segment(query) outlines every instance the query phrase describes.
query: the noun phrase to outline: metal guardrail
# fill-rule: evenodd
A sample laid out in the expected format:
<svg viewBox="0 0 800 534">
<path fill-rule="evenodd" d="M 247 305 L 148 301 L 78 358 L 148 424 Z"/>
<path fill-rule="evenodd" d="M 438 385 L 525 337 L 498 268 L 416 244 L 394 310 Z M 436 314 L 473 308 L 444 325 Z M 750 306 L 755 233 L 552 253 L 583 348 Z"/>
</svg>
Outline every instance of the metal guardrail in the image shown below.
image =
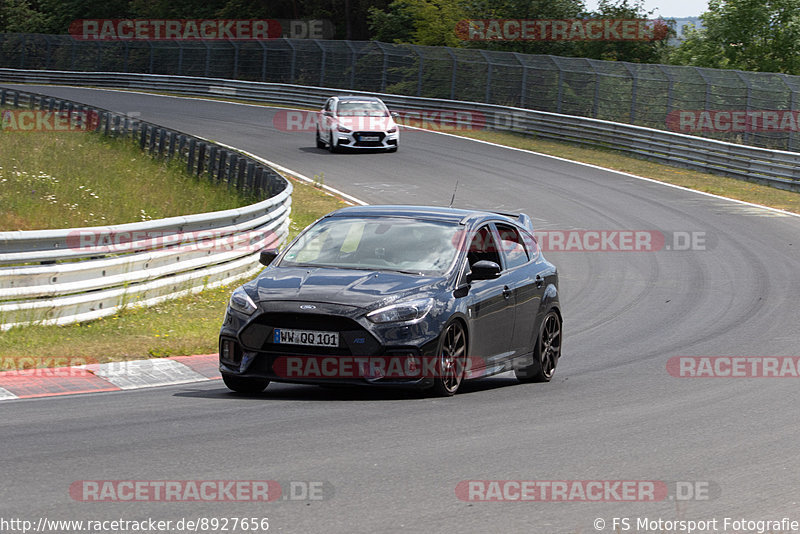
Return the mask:
<svg viewBox="0 0 800 534">
<path fill-rule="evenodd" d="M 664 164 L 727 176 L 793 191 L 800 191 L 800 153 L 759 148 L 633 125 L 583 117 L 488 104 L 376 93 L 367 94 L 377 94 L 393 109 L 439 112 L 436 121 L 444 128 L 460 128 L 465 121 L 472 127 L 480 127 L 616 150 L 638 157 L 653 160 Z M 327 97 L 336 94 L 359 94 L 359 92 L 339 89 L 209 78 L 111 72 L 30 71 L 14 69 L 0 69 L 0 83 L 28 83 L 91 86 L 135 90 L 176 92 L 196 96 L 225 97 L 290 106 L 320 108 Z"/>
<path fill-rule="evenodd" d="M 43 95 L 0 88 L 0 106 L 11 106 L 65 113 L 71 118 L 92 116 L 94 129 L 106 135 L 129 138 L 156 157 L 184 160 L 188 172 L 201 178 L 225 184 L 268 199 L 241 208 L 120 225 L 52 230 L 0 232 L 0 331 L 26 324 L 63 324 L 94 319 L 116 313 L 124 307 L 148 305 L 255 275 L 262 267 L 257 263 L 260 249 L 279 245 L 288 235 L 292 185 L 274 170 L 249 157 L 203 139 L 158 126 L 106 110 Z"/>
</svg>

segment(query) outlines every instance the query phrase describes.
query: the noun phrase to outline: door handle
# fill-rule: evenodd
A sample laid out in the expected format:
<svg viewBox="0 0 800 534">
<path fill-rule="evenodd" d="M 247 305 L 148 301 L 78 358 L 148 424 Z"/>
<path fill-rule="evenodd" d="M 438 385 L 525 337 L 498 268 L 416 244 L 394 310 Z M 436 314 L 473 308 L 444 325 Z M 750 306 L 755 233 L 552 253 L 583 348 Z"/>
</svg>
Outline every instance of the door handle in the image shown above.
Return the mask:
<svg viewBox="0 0 800 534">
<path fill-rule="evenodd" d="M 508 286 L 504 286 L 503 291 L 504 292 L 502 292 L 505 299 L 509 299 L 512 295 L 512 291 Z"/>
<path fill-rule="evenodd" d="M 536 287 L 539 288 L 541 288 L 543 283 L 544 283 L 544 279 L 541 275 L 537 274 L 535 278 Z"/>
</svg>

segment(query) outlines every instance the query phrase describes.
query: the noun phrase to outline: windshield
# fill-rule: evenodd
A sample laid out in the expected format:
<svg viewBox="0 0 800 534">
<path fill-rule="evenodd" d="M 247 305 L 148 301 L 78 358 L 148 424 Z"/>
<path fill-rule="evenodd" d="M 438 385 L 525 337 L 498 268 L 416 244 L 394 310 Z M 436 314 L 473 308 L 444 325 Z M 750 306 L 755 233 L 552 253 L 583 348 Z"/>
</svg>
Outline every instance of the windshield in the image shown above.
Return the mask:
<svg viewBox="0 0 800 534">
<path fill-rule="evenodd" d="M 455 260 L 457 255 L 458 224 L 423 220 L 414 220 L 399 218 L 353 218 L 331 217 L 321 221 L 306 232 L 288 249 L 281 262 L 281 266 L 301 265 L 373 270 L 386 270 L 425 274 L 440 274 L 446 272 Z"/>
<path fill-rule="evenodd" d="M 379 102 L 373 101 L 349 101 L 347 102 L 340 102 L 338 106 L 338 115 L 341 117 L 354 117 L 358 116 L 379 117 L 389 116 L 386 110 Z"/>
</svg>

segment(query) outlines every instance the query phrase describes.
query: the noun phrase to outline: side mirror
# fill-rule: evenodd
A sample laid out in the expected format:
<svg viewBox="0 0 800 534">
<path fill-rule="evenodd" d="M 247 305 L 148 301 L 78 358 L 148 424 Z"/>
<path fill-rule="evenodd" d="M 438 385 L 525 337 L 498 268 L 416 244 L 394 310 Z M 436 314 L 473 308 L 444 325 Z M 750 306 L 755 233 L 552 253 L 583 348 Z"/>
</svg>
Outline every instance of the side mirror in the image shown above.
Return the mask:
<svg viewBox="0 0 800 534">
<path fill-rule="evenodd" d="M 480 280 L 489 280 L 498 278 L 500 276 L 501 268 L 496 262 L 485 260 L 480 260 L 471 266 L 471 272 L 470 279 L 471 281 Z"/>
<path fill-rule="evenodd" d="M 269 266 L 272 262 L 279 254 L 279 249 L 265 249 L 260 252 L 259 261 L 263 266 Z"/>
<path fill-rule="evenodd" d="M 331 117 L 333 116 L 333 112 L 331 111 L 324 111 L 324 116 Z"/>
<path fill-rule="evenodd" d="M 400 119 L 400 114 L 397 112 L 390 112 L 391 117 L 396 120 Z"/>
</svg>

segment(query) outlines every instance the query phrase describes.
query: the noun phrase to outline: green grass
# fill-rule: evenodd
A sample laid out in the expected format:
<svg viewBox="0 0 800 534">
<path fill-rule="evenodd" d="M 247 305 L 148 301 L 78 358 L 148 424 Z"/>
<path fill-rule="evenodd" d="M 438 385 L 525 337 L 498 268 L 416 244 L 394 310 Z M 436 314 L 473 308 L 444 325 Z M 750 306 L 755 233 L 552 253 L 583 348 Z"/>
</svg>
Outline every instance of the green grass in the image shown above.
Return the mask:
<svg viewBox="0 0 800 534">
<path fill-rule="evenodd" d="M 91 362 L 99 362 L 212 353 L 217 351 L 217 338 L 228 299 L 235 285 L 206 290 L 201 293 L 172 300 L 147 308 L 129 308 L 115 315 L 89 322 L 62 326 L 32 326 L 15 328 L 0 334 L 0 367 L 22 357 L 55 358 L 83 358 Z M 343 201 L 312 186 L 294 181 L 290 237 L 324 214 L 347 205 Z"/>
<path fill-rule="evenodd" d="M 72 132 L 68 133 L 0 131 L 0 231 L 64 228 L 125 223 L 234 208 L 253 203 L 256 199 L 214 184 L 205 179 L 188 175 L 183 164 L 177 160 L 170 162 L 153 159 L 130 140 L 108 138 L 94 133 Z"/>
</svg>

